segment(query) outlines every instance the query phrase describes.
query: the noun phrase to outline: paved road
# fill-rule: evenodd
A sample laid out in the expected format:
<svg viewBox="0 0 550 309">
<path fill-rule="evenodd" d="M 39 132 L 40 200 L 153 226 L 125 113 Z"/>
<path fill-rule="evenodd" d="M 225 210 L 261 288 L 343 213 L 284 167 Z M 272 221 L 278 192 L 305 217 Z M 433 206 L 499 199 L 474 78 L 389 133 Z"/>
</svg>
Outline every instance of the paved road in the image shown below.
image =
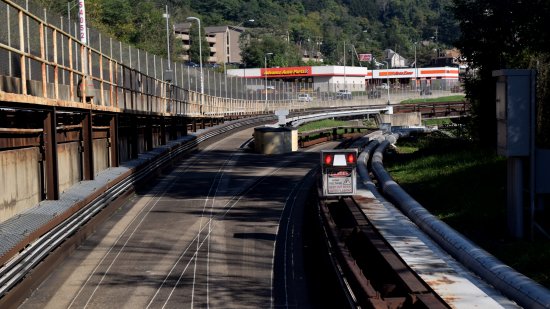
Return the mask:
<svg viewBox="0 0 550 309">
<path fill-rule="evenodd" d="M 57 269 L 20 308 L 190 308 L 194 307 L 231 308 L 310 307 L 312 303 L 304 271 L 302 233 L 303 202 L 306 184 L 301 180 L 319 161 L 316 151 L 267 156 L 246 152 L 238 147 L 253 134 L 251 130 L 245 130 L 230 136 L 185 159 L 169 173 L 148 184 L 147 188 L 140 191 L 104 224 Z"/>
</svg>

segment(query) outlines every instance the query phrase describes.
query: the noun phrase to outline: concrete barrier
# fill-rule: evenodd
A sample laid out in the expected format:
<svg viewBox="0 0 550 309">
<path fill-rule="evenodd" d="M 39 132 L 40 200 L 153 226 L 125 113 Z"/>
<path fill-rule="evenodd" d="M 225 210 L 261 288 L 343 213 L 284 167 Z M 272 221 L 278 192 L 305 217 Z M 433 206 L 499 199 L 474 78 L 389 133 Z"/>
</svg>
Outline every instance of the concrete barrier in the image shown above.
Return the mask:
<svg viewBox="0 0 550 309">
<path fill-rule="evenodd" d="M 0 152 L 0 223 L 15 215 L 36 205 L 41 201 L 40 182 L 41 177 L 40 168 L 40 153 L 38 147 L 29 148 L 14 150 Z"/>
<path fill-rule="evenodd" d="M 380 116 L 382 123 L 389 123 L 393 126 L 418 126 L 422 125 L 422 118 L 420 112 L 414 112 L 412 113 L 389 114 L 381 114 Z"/>
<path fill-rule="evenodd" d="M 286 153 L 298 150 L 298 129 L 286 127 L 281 128 L 265 127 L 259 127 L 254 129 L 254 135 L 255 151 L 264 154 L 279 154 Z"/>
</svg>

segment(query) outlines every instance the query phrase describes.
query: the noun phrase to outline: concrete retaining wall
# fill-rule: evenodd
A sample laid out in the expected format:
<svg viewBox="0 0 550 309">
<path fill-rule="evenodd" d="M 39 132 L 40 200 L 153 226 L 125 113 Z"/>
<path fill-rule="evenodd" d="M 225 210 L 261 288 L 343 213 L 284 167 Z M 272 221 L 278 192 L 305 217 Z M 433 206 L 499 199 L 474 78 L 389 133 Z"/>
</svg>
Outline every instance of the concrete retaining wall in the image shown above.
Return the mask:
<svg viewBox="0 0 550 309">
<path fill-rule="evenodd" d="M 0 223 L 15 215 L 27 209 L 36 205 L 41 200 L 40 185 L 41 176 L 39 163 L 40 155 L 38 148 L 27 148 L 18 150 L 4 151 L 0 151 Z"/>
<path fill-rule="evenodd" d="M 421 126 L 422 122 L 421 112 L 413 112 L 415 113 L 392 114 L 381 114 L 380 116 L 382 123 L 391 123 L 392 126 Z"/>
<path fill-rule="evenodd" d="M 61 193 L 66 189 L 70 187 L 74 184 L 78 182 L 82 179 L 81 174 L 82 173 L 81 168 L 81 154 L 79 150 L 79 142 L 72 142 L 68 143 L 58 144 L 58 156 L 59 176 L 59 189 Z"/>
<path fill-rule="evenodd" d="M 264 154 L 279 154 L 291 152 L 298 150 L 298 132 L 297 128 L 282 128 L 261 127 L 255 128 L 254 133 L 255 148 L 256 152 Z"/>
<path fill-rule="evenodd" d="M 93 141 L 94 161 L 94 175 L 96 175 L 100 172 L 110 167 L 109 156 L 108 139 L 97 139 Z"/>
</svg>

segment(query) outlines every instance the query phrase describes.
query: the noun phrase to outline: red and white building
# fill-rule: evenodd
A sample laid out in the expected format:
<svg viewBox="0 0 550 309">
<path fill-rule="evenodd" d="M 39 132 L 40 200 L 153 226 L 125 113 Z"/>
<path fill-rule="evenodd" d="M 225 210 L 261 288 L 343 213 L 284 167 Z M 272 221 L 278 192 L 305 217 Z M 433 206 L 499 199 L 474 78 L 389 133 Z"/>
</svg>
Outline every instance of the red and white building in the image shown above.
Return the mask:
<svg viewBox="0 0 550 309">
<path fill-rule="evenodd" d="M 266 79 L 270 81 L 276 80 L 288 82 L 296 82 L 314 91 L 335 92 L 341 89 L 346 89 L 352 91 L 365 91 L 384 83 L 390 84 L 391 88 L 421 87 L 429 86 L 433 89 L 438 89 L 447 90 L 460 83 L 459 78 L 459 68 L 455 67 L 406 68 L 384 69 L 371 70 L 365 67 L 335 66 L 302 66 L 298 67 L 232 69 L 227 71 L 227 75 L 237 76 L 249 79 Z"/>
</svg>

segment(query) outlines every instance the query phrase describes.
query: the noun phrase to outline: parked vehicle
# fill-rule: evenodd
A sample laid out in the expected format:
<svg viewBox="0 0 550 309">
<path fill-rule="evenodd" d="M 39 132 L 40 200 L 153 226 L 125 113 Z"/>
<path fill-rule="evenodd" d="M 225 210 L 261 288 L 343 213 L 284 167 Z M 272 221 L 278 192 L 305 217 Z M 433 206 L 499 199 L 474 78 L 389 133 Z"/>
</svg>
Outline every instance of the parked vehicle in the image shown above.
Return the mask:
<svg viewBox="0 0 550 309">
<path fill-rule="evenodd" d="M 463 92 L 462 87 L 459 85 L 455 85 L 451 87 L 451 91 L 452 93 L 456 93 Z"/>
<path fill-rule="evenodd" d="M 368 93 L 368 98 L 371 99 L 377 98 L 381 98 L 381 92 L 377 90 L 370 90 Z"/>
<path fill-rule="evenodd" d="M 377 87 L 377 88 L 386 90 L 390 88 L 390 86 L 386 83 L 382 83 L 381 85 Z"/>
<path fill-rule="evenodd" d="M 424 88 L 420 90 L 420 95 L 431 95 L 432 93 L 432 91 L 428 88 Z"/>
<path fill-rule="evenodd" d="M 196 63 L 191 61 L 187 61 L 186 63 L 185 61 L 185 65 L 189 67 L 199 67 L 199 64 Z"/>
<path fill-rule="evenodd" d="M 310 102 L 314 99 L 308 94 L 298 94 L 298 101 L 303 102 Z"/>
<path fill-rule="evenodd" d="M 336 94 L 336 98 L 339 99 L 352 99 L 352 95 L 351 91 L 347 90 L 339 90 Z"/>
</svg>

